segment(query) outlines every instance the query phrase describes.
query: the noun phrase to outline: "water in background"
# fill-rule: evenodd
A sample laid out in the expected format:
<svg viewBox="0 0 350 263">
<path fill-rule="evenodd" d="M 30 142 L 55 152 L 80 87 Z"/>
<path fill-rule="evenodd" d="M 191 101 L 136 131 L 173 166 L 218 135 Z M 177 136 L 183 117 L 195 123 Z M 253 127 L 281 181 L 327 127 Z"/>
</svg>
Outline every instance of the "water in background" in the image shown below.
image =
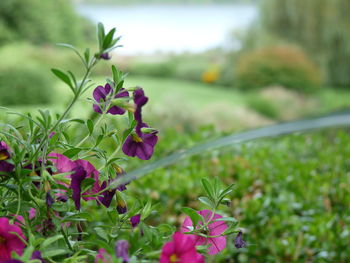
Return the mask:
<svg viewBox="0 0 350 263">
<path fill-rule="evenodd" d="M 114 27 L 118 29 L 118 34 L 123 36 L 122 43 L 125 47 L 117 51 L 126 54 L 134 54 L 138 53 L 149 54 L 157 51 L 172 52 L 180 52 L 184 51 L 199 52 L 211 48 L 223 45 L 229 36 L 231 32 L 244 29 L 254 20 L 257 15 L 257 7 L 250 5 L 221 5 L 187 6 L 158 5 L 160 6 L 121 6 L 77 5 L 78 12 L 96 22 L 103 22 L 107 29 Z"/>
</svg>

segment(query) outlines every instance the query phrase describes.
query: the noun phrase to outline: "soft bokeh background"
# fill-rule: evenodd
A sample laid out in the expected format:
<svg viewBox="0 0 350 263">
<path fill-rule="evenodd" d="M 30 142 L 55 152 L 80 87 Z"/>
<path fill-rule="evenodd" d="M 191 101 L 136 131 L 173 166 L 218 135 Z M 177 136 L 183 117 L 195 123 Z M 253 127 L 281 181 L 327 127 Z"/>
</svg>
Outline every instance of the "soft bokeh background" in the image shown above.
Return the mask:
<svg viewBox="0 0 350 263">
<path fill-rule="evenodd" d="M 116 27 L 124 45 L 112 54 L 112 60 L 97 68 L 93 76 L 96 85 L 103 84 L 113 63 L 128 73 L 127 85 L 141 85 L 151 99 L 146 109 L 146 117 L 152 125 L 160 130 L 160 140 L 154 160 L 173 152 L 233 132 L 284 121 L 347 110 L 350 105 L 350 18 L 350 2 L 346 0 L 161 0 L 82 0 L 78 1 L 60 0 L 1 0 L 0 8 L 0 105 L 24 112 L 33 112 L 38 108 L 48 108 L 54 113 L 64 108 L 70 97 L 69 90 L 49 72 L 52 67 L 81 72 L 79 62 L 69 50 L 54 45 L 59 42 L 71 43 L 81 49 L 94 44 L 96 22 L 103 22 L 108 29 Z M 239 218 L 250 246 L 239 251 L 230 246 L 217 262 L 349 262 L 350 258 L 349 167 L 349 136 L 347 130 L 333 130 L 292 136 L 245 145 L 192 158 L 170 168 L 156 172 L 134 184 L 134 194 L 145 195 L 162 204 L 161 215 L 153 219 L 155 223 L 165 221 L 176 224 L 182 221 L 179 209 L 182 204 L 197 208 L 196 197 L 201 194 L 198 180 L 203 177 L 219 176 L 227 183 L 236 182 L 237 188 L 227 212 Z M 90 103 L 82 99 L 72 113 L 78 116 L 94 118 Z M 2 121 L 16 123 L 15 117 L 1 113 Z M 129 168 L 140 166 L 140 162 L 134 162 Z M 79 137 L 81 133 L 77 126 L 76 132 Z"/>
</svg>

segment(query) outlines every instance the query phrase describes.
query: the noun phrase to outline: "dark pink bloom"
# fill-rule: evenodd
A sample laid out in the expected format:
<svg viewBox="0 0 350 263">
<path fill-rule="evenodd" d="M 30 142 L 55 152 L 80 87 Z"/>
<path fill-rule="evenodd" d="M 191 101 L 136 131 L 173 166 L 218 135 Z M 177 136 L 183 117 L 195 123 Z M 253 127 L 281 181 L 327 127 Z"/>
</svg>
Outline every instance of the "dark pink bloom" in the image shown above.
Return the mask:
<svg viewBox="0 0 350 263">
<path fill-rule="evenodd" d="M 19 227 L 15 224 L 10 224 L 8 218 L 4 217 L 0 218 L 0 255 L 1 255 L 0 259 L 0 263 L 4 263 L 5 262 L 9 259 L 11 259 L 11 254 L 13 251 L 19 255 L 22 255 L 25 245 L 21 239 L 16 235 L 11 232 L 13 232 L 17 233 L 21 238 L 25 240 L 25 236 L 24 236 L 20 227 Z"/>
<path fill-rule="evenodd" d="M 130 218 L 130 222 L 133 228 L 137 227 L 140 222 L 141 216 L 141 214 L 136 214 L 138 215 L 133 216 Z"/>
<path fill-rule="evenodd" d="M 134 157 L 136 156 L 142 160 L 148 160 L 152 157 L 154 150 L 154 148 L 158 140 L 157 132 L 155 131 L 151 133 L 132 134 L 128 136 L 123 145 L 122 149 L 125 154 L 129 156 Z"/>
<path fill-rule="evenodd" d="M 105 103 L 109 102 L 109 100 L 108 95 L 113 92 L 111 85 L 107 83 L 105 87 L 101 86 L 98 86 L 93 92 L 93 96 L 97 103 L 93 105 L 93 108 L 95 112 L 102 114 L 104 106 Z M 122 115 L 125 113 L 125 109 L 122 108 L 117 106 L 113 106 L 108 109 L 107 113 L 114 115 Z M 125 89 L 121 89 L 114 97 L 115 98 L 129 97 L 129 93 Z"/>
<path fill-rule="evenodd" d="M 173 240 L 167 243 L 163 246 L 161 255 L 160 259 L 160 263 L 204 263 L 205 259 L 203 255 L 199 254 L 196 249 L 195 241 L 192 235 L 187 235 L 177 232 L 173 236 Z"/>
<path fill-rule="evenodd" d="M 124 240 L 120 240 L 116 242 L 115 253 L 117 258 L 121 258 L 123 263 L 128 263 L 129 261 L 129 254 L 128 256 L 129 245 L 128 241 Z"/>
<path fill-rule="evenodd" d="M 213 215 L 212 211 L 208 210 L 197 211 L 205 220 L 205 222 L 209 222 L 207 230 L 205 234 L 212 236 L 218 236 L 216 237 L 211 237 L 207 238 L 200 236 L 194 236 L 195 238 L 196 245 L 212 245 L 208 249 L 208 254 L 212 255 L 218 253 L 226 247 L 226 236 L 220 236 L 228 227 L 224 221 L 215 221 L 218 219 L 222 218 L 222 216 L 218 214 Z M 181 232 L 189 232 L 193 224 L 190 217 L 186 217 L 183 224 L 181 228 Z M 201 224 L 203 223 L 198 223 Z"/>
<path fill-rule="evenodd" d="M 113 259 L 112 258 L 107 252 L 105 249 L 102 248 L 98 250 L 98 253 L 95 257 L 95 261 L 93 262 L 98 263 L 113 263 Z"/>
<path fill-rule="evenodd" d="M 4 141 L 0 141 L 0 175 L 2 175 L 5 173 L 9 173 L 13 171 L 14 169 L 14 165 L 8 162 L 7 160 L 11 158 L 10 151 L 9 147 L 8 146 Z"/>
<path fill-rule="evenodd" d="M 83 167 L 79 166 L 78 166 L 74 168 L 74 172 L 71 176 L 71 186 L 70 186 L 72 190 L 72 199 L 74 200 L 76 209 L 79 210 L 80 210 L 81 192 L 81 187 L 82 181 L 86 178 L 87 174 Z"/>
<path fill-rule="evenodd" d="M 101 189 L 99 182 L 99 173 L 91 163 L 85 160 L 80 159 L 73 161 L 67 157 L 61 154 L 55 153 L 50 153 L 48 156 L 52 158 L 51 160 L 56 168 L 58 173 L 70 173 L 66 177 L 71 179 L 71 184 L 69 185 L 61 182 L 57 182 L 67 187 L 71 188 L 73 192 L 72 197 L 75 203 L 77 209 L 80 209 L 80 200 L 82 196 L 84 200 L 97 200 L 97 197 L 88 197 L 85 195 L 97 194 Z M 81 194 L 81 185 L 84 179 L 89 178 L 95 179 L 94 180 L 93 188 Z M 66 197 L 64 189 L 57 197 L 59 201 L 65 201 Z"/>
</svg>

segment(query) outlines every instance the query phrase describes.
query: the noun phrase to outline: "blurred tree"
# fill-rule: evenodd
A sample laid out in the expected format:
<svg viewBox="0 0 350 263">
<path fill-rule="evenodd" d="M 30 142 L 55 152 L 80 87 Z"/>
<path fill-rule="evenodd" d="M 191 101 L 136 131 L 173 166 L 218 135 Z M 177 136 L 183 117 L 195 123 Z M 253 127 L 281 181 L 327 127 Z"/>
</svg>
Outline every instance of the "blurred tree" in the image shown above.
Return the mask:
<svg viewBox="0 0 350 263">
<path fill-rule="evenodd" d="M 262 8 L 261 23 L 262 29 L 266 32 L 278 37 L 298 44 L 311 54 L 316 62 L 320 64 L 327 76 L 328 83 L 337 86 L 350 86 L 350 36 L 349 32 L 350 26 L 350 15 L 349 17 L 350 4 L 350 0 L 262 0 L 261 7 Z"/>
<path fill-rule="evenodd" d="M 36 44 L 59 42 L 66 42 L 74 44 L 78 44 L 91 37 L 90 28 L 89 22 L 83 18 L 77 15 L 70 0 L 10 0 L 0 0 L 0 45 L 11 41 L 26 40 Z"/>
</svg>

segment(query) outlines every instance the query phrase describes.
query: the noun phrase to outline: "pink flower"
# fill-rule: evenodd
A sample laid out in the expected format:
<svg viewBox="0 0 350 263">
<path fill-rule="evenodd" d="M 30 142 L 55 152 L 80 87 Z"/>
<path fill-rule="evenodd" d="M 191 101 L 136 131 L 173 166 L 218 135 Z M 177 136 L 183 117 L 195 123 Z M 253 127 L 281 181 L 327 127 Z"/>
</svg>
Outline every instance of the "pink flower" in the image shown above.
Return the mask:
<svg viewBox="0 0 350 263">
<path fill-rule="evenodd" d="M 93 262 L 98 263 L 111 263 L 113 262 L 112 258 L 107 252 L 105 249 L 102 248 L 98 250 L 98 254 L 95 257 L 95 261 Z"/>
<path fill-rule="evenodd" d="M 4 263 L 5 262 L 9 259 L 11 259 L 11 254 L 14 250 L 18 255 L 22 255 L 25 245 L 23 242 L 16 234 L 12 233 L 13 232 L 17 233 L 21 238 L 25 239 L 25 236 L 23 234 L 21 229 L 15 224 L 10 224 L 8 218 L 4 217 L 0 217 L 0 255 L 1 255 L 0 259 L 0 263 Z"/>
<path fill-rule="evenodd" d="M 200 254 L 196 251 L 195 242 L 192 235 L 185 235 L 180 232 L 176 232 L 173 236 L 173 240 L 165 244 L 162 249 L 162 253 L 160 259 L 160 263 L 204 263 L 205 261 L 204 256 Z"/>
<path fill-rule="evenodd" d="M 196 245 L 211 245 L 208 250 L 208 254 L 213 255 L 218 253 L 226 247 L 226 236 L 218 236 L 220 235 L 228 228 L 227 224 L 223 221 L 215 221 L 218 219 L 222 218 L 222 216 L 218 214 L 213 215 L 212 211 L 208 210 L 197 211 L 204 218 L 206 222 L 213 222 L 208 224 L 208 230 L 206 234 L 210 236 L 217 236 L 219 237 L 211 237 L 207 238 L 199 236 L 194 236 L 195 238 Z M 189 232 L 193 224 L 190 217 L 186 217 L 183 224 L 181 228 L 181 232 Z"/>
</svg>

